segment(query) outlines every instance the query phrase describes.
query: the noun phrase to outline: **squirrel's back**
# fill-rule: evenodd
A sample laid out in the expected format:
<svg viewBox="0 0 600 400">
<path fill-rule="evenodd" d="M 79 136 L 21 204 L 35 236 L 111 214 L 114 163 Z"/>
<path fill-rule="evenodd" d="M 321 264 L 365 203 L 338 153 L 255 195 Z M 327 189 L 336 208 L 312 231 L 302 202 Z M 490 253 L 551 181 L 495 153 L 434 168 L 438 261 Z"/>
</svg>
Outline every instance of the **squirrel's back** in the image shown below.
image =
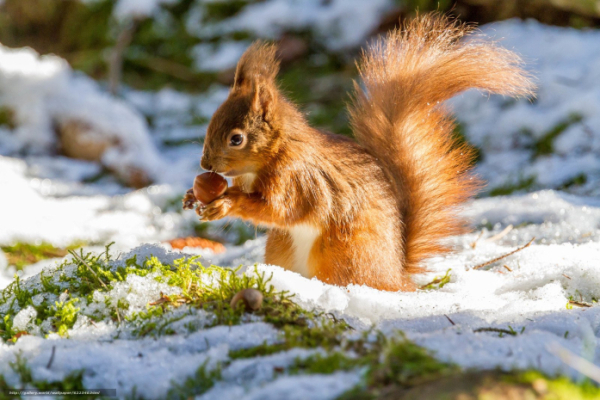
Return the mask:
<svg viewBox="0 0 600 400">
<path fill-rule="evenodd" d="M 530 95 L 533 86 L 528 76 L 521 68 L 522 61 L 515 53 L 470 34 L 474 28 L 437 14 L 427 14 L 405 25 L 403 30 L 395 30 L 365 51 L 358 65 L 363 85 L 355 84 L 355 95 L 350 108 L 351 121 L 355 138 L 375 156 L 388 176 L 394 190 L 403 225 L 404 269 L 410 273 L 421 272 L 423 259 L 448 251 L 440 239 L 463 232 L 465 225 L 457 213 L 456 207 L 473 195 L 480 185 L 480 181 L 470 173 L 473 151 L 453 138 L 454 122 L 444 111 L 443 101 L 469 88 L 481 89 L 489 92 L 515 96 Z"/>
</svg>

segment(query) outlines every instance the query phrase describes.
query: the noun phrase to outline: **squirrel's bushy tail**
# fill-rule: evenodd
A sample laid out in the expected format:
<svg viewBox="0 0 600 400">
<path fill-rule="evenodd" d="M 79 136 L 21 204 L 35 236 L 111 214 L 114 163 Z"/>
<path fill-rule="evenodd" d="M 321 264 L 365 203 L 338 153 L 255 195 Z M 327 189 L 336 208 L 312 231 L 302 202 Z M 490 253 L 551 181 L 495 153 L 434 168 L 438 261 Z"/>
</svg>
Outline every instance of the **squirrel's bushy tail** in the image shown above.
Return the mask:
<svg viewBox="0 0 600 400">
<path fill-rule="evenodd" d="M 469 34 L 474 28 L 435 13 L 419 17 L 398 30 L 392 32 L 365 51 L 358 66 L 363 86 L 355 82 L 355 95 L 349 110 L 355 138 L 377 158 L 388 175 L 395 191 L 403 220 L 405 268 L 408 273 L 421 272 L 423 259 L 448 250 L 439 240 L 447 236 L 464 232 L 465 225 L 457 213 L 456 207 L 472 196 L 481 184 L 470 172 L 474 152 L 453 138 L 454 121 L 444 113 L 442 102 L 471 87 L 506 95 L 529 95 L 534 87 L 528 76 L 521 68 L 522 61 L 516 54 Z"/>
</svg>

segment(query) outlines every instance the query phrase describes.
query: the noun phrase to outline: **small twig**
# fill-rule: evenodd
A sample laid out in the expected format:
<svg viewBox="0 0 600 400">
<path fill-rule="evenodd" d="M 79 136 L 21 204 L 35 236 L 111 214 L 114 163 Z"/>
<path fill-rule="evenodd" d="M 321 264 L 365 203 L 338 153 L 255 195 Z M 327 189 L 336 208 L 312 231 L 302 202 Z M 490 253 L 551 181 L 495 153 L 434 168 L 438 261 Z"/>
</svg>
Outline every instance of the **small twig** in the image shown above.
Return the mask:
<svg viewBox="0 0 600 400">
<path fill-rule="evenodd" d="M 184 81 L 193 81 L 197 80 L 197 75 L 189 68 L 183 65 L 167 59 L 155 56 L 147 56 L 147 59 L 137 58 L 131 61 L 157 72 L 169 75 Z"/>
<path fill-rule="evenodd" d="M 512 272 L 512 269 L 510 268 L 505 264 L 502 266 L 510 272 Z"/>
<path fill-rule="evenodd" d="M 133 20 L 119 32 L 114 48 L 113 46 L 109 59 L 108 72 L 109 89 L 110 93 L 114 95 L 117 94 L 121 80 L 123 65 L 123 55 L 129 45 L 132 42 L 134 34 L 137 28 L 137 21 Z"/>
<path fill-rule="evenodd" d="M 569 304 L 574 305 L 580 307 L 592 307 L 592 304 L 585 302 L 581 301 L 569 300 Z"/>
<path fill-rule="evenodd" d="M 504 230 L 493 236 L 484 240 L 487 242 L 491 242 L 496 241 L 502 238 L 508 234 L 513 228 L 513 226 L 514 225 L 510 224 Z"/>
<path fill-rule="evenodd" d="M 482 236 L 484 232 L 484 230 L 482 229 L 476 239 L 471 243 L 471 246 L 474 250 L 476 247 L 477 243 Z"/>
<path fill-rule="evenodd" d="M 96 278 L 107 291 L 109 290 L 106 284 L 101 280 L 93 269 L 86 263 L 84 259 L 79 256 L 76 252 L 72 250 L 68 252 L 73 256 L 85 266 L 89 269 L 89 270 Z"/>
<path fill-rule="evenodd" d="M 511 252 L 505 254 L 483 263 L 475 266 L 474 265 L 473 269 L 479 269 L 490 265 L 496 262 L 512 255 L 530 246 L 531 244 L 535 239 L 535 237 L 534 237 L 525 245 Z"/>
<path fill-rule="evenodd" d="M 52 364 L 54 360 L 56 347 L 54 344 L 52 347 L 51 355 L 49 360 L 46 366 L 47 369 L 50 369 Z"/>
<path fill-rule="evenodd" d="M 454 321 L 449 317 L 445 314 L 444 315 L 450 323 L 454 326 L 456 325 Z"/>
<path fill-rule="evenodd" d="M 423 290 L 432 285 L 434 285 L 439 283 L 444 279 L 442 278 L 436 278 L 430 282 L 419 287 L 420 290 Z"/>
<path fill-rule="evenodd" d="M 505 329 L 499 328 L 487 327 L 483 327 L 485 328 L 478 328 L 473 330 L 473 332 L 491 332 L 502 333 L 511 335 L 516 336 L 517 332 Z"/>
</svg>

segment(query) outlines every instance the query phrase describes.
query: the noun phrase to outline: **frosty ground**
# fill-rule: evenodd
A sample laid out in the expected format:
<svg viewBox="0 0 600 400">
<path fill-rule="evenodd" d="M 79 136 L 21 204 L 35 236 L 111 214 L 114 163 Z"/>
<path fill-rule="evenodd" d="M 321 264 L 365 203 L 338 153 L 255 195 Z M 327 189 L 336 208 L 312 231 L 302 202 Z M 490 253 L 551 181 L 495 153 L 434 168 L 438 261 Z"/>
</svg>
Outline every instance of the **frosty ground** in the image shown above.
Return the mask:
<svg viewBox="0 0 600 400">
<path fill-rule="evenodd" d="M 600 33 L 546 27 L 534 22 L 507 21 L 483 28 L 523 55 L 538 78 L 538 99 L 516 101 L 470 93 L 451 102 L 466 135 L 484 154 L 477 171 L 491 182 L 485 193 L 508 195 L 475 199 L 461 211 L 473 222 L 474 233 L 451 239 L 457 252 L 428 261 L 429 272 L 414 279 L 423 289 L 413 293 L 388 293 L 361 286 L 338 287 L 307 279 L 275 266 L 262 265 L 265 237 L 245 225 L 223 222 L 207 226 L 198 224 L 194 212 L 182 212 L 177 202 L 197 172 L 201 146 L 197 141 L 206 128 L 205 122 L 228 91 L 218 85 L 202 95 L 192 96 L 166 89 L 157 93 L 126 91 L 123 100 L 115 100 L 91 79 L 75 74 L 57 58 L 38 59 L 30 50 L 0 51 L 0 78 L 9 89 L 1 101 L 16 110 L 18 126 L 0 131 L 0 184 L 2 188 L 0 244 L 46 242 L 63 247 L 78 241 L 86 243 L 81 254 L 101 254 L 110 241 L 112 261 L 97 259 L 98 280 L 89 274 L 84 264 L 72 258 L 45 260 L 17 271 L 0 258 L 0 285 L 6 288 L 0 301 L 3 340 L 0 346 L 0 375 L 10 388 L 42 382 L 80 381 L 86 388 L 116 388 L 120 397 L 163 398 L 189 392 L 206 399 L 241 398 L 333 399 L 365 381 L 366 366 L 356 362 L 326 373 L 302 365 L 301 361 L 340 352 L 348 359 L 360 360 L 363 355 L 344 346 L 366 336 L 367 347 L 377 345 L 377 332 L 400 341 L 402 331 L 410 341 L 431 351 L 436 360 L 469 369 L 538 370 L 550 376 L 565 375 L 577 383 L 595 372 L 591 368 L 581 374 L 566 363 L 582 359 L 600 366 L 600 235 L 599 162 L 600 54 Z M 288 291 L 295 307 L 322 314 L 311 314 L 307 325 L 344 321 L 352 328 L 336 331 L 340 344 L 294 345 L 281 327 L 265 322 L 264 315 L 227 316 L 236 323 L 219 324 L 217 311 L 198 307 L 197 299 L 175 308 L 174 303 L 189 290 L 170 267 L 183 257 L 192 266 L 243 267 L 239 274 L 270 277 L 275 291 Z M 103 174 L 100 164 L 51 155 L 52 123 L 76 116 L 128 140 L 122 153 L 105 158 L 102 166 L 124 171 L 130 165 L 146 170 L 155 180 L 153 186 L 135 191 L 122 187 L 114 176 Z M 199 231 L 223 237 L 229 244 L 224 254 L 192 249 L 175 251 L 163 241 Z M 533 240 L 532 245 L 487 267 L 474 268 Z M 215 286 L 219 281 L 207 270 L 194 278 Z M 155 124 L 149 130 L 143 118 L 151 116 Z M 164 143 L 179 141 L 184 144 L 173 148 Z M 159 303 L 167 295 L 165 310 Z"/>
</svg>

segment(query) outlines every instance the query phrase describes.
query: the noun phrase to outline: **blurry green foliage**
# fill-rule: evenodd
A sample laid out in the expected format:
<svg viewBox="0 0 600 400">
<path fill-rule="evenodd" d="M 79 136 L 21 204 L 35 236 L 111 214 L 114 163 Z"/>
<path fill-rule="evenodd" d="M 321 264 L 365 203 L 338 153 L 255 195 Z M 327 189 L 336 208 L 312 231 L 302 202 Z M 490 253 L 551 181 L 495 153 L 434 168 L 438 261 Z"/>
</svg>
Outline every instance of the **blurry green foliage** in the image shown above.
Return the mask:
<svg viewBox="0 0 600 400">
<path fill-rule="evenodd" d="M 583 185 L 588 182 L 587 181 L 587 175 L 583 173 L 582 173 L 570 179 L 561 186 L 560 189 L 567 189 L 575 186 L 579 186 Z"/>
<path fill-rule="evenodd" d="M 308 60 L 301 60 L 284 69 L 279 77 L 280 87 L 290 100 L 297 104 L 306 112 L 310 123 L 319 128 L 346 135 L 351 135 L 347 112 L 346 104 L 349 99 L 348 93 L 352 87 L 352 81 L 356 76 L 355 66 L 347 66 L 339 59 L 333 56 L 318 55 L 319 62 Z"/>
<path fill-rule="evenodd" d="M 5 0 L 0 7 L 0 42 L 11 47 L 31 46 L 42 54 L 55 53 L 68 60 L 72 66 L 98 79 L 106 79 L 108 56 L 125 24 L 115 20 L 112 14 L 116 2 L 109 0 L 100 0 L 85 2 L 74 0 Z M 221 21 L 236 15 L 247 5 L 256 2 L 252 0 L 239 0 L 200 2 L 195 0 L 182 0 L 162 5 L 160 18 L 137 20 L 134 36 L 124 55 L 124 81 L 132 86 L 148 89 L 156 89 L 166 85 L 189 91 L 202 91 L 217 78 L 216 74 L 195 72 L 190 54 L 191 49 L 202 40 L 190 34 L 186 28 L 187 18 L 201 2 L 203 14 L 201 21 Z M 566 4 L 546 0 L 497 2 L 485 0 L 398 0 L 398 9 L 385 17 L 391 21 L 382 21 L 382 29 L 395 25 L 396 12 L 400 18 L 411 17 L 418 11 L 422 13 L 433 10 L 451 13 L 466 21 L 483 22 L 511 17 L 538 18 L 544 22 L 580 27 L 597 26 L 599 22 L 589 5 L 589 0 L 576 0 Z M 217 42 L 222 39 L 245 39 L 250 37 L 244 32 L 233 32 L 225 38 L 214 37 L 203 41 Z M 296 63 L 294 67 L 304 68 L 305 58 Z M 307 32 L 289 32 L 307 39 Z"/>
<path fill-rule="evenodd" d="M 0 248 L 5 254 L 9 265 L 14 265 L 17 270 L 21 270 L 28 265 L 33 264 L 45 259 L 65 257 L 69 251 L 80 247 L 84 244 L 81 242 L 74 243 L 64 248 L 59 248 L 54 246 L 49 243 L 43 242 L 39 244 L 34 244 L 28 243 L 18 242 L 11 245 L 0 247 Z"/>
<path fill-rule="evenodd" d="M 0 126 L 8 127 L 10 129 L 14 129 L 15 127 L 14 115 L 14 111 L 8 107 L 2 106 L 0 108 Z"/>
<path fill-rule="evenodd" d="M 112 45 L 112 41 L 109 35 L 110 25 L 110 16 L 112 12 L 113 2 L 108 0 L 95 1 L 84 4 L 78 1 L 30 0 L 5 0 L 0 10 L 0 42 L 10 47 L 20 47 L 29 46 L 43 54 L 54 53 L 66 58 L 73 67 L 81 70 L 94 77 L 102 77 L 106 71 L 104 56 L 104 50 Z"/>
<path fill-rule="evenodd" d="M 560 135 L 568 128 L 575 124 L 580 122 L 584 118 L 579 114 L 572 114 L 565 120 L 560 122 L 549 130 L 540 138 L 534 143 L 533 147 L 534 153 L 534 157 L 538 157 L 544 155 L 552 154 L 554 151 L 554 142 L 556 138 Z"/>
<path fill-rule="evenodd" d="M 533 187 L 535 183 L 535 177 L 530 177 L 524 178 L 524 177 L 519 179 L 519 181 L 513 184 L 514 183 L 507 184 L 493 188 L 488 195 L 493 196 L 502 196 L 511 194 L 517 191 L 527 190 Z"/>
</svg>

